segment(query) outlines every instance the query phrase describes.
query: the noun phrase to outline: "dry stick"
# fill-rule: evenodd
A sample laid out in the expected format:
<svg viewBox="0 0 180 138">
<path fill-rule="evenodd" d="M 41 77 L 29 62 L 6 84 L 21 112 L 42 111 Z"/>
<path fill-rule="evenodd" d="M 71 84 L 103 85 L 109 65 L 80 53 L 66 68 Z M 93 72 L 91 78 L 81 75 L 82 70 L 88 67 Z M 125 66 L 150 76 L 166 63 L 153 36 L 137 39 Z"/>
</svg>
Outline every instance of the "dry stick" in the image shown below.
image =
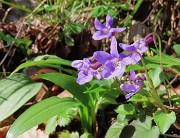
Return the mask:
<svg viewBox="0 0 180 138">
<path fill-rule="evenodd" d="M 163 51 L 165 53 L 166 53 L 168 48 L 171 46 L 173 37 L 174 27 L 173 28 L 174 24 L 175 17 L 174 13 L 175 15 L 175 9 L 172 5 L 171 8 L 172 12 L 171 17 L 171 34 L 168 40 L 168 42 L 166 46 Z"/>
<path fill-rule="evenodd" d="M 13 7 L 9 7 L 11 8 L 8 8 L 4 15 L 4 18 L 3 16 L 2 22 L 5 22 L 6 19 L 9 12 L 9 11 L 13 9 Z"/>
<path fill-rule="evenodd" d="M 170 82 L 170 84 L 172 84 L 177 80 L 178 76 L 179 75 L 175 75 L 175 76 Z"/>
<path fill-rule="evenodd" d="M 156 0 L 154 3 L 153 8 L 147 17 L 141 24 L 144 24 L 149 18 L 155 10 L 156 7 L 157 9 L 158 1 L 159 0 Z"/>
</svg>

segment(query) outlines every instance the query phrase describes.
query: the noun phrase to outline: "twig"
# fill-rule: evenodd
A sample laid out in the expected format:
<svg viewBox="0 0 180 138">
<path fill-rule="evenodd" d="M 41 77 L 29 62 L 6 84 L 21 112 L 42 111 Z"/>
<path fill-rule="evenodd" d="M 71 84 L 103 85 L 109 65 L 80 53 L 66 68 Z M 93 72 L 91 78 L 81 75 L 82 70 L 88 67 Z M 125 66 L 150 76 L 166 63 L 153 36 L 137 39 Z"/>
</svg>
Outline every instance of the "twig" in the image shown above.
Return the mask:
<svg viewBox="0 0 180 138">
<path fill-rule="evenodd" d="M 168 40 L 168 42 L 163 51 L 165 54 L 170 46 L 171 46 L 174 32 L 174 28 L 173 25 L 174 27 L 175 15 L 175 9 L 172 5 L 171 10 L 172 10 L 171 19 L 171 34 Z"/>
<path fill-rule="evenodd" d="M 22 27 L 26 19 L 30 17 L 33 13 L 35 13 L 38 8 L 46 2 L 46 0 L 43 0 L 33 11 L 33 12 L 29 14 L 29 15 L 24 18 L 20 26 L 19 30 L 16 35 L 15 38 L 16 40 L 18 38 L 22 29 Z M 11 44 L 9 49 L 6 54 L 3 58 L 0 63 L 0 67 L 2 65 L 11 51 L 15 42 L 14 40 Z"/>
<path fill-rule="evenodd" d="M 8 15 L 9 11 L 13 9 L 13 7 L 11 7 L 7 9 L 2 20 L 2 22 L 6 22 L 5 21 Z"/>
<path fill-rule="evenodd" d="M 156 7 L 157 9 L 158 1 L 159 0 L 156 0 L 154 3 L 153 8 L 147 17 L 142 23 L 143 24 L 146 22 L 155 10 Z"/>
</svg>

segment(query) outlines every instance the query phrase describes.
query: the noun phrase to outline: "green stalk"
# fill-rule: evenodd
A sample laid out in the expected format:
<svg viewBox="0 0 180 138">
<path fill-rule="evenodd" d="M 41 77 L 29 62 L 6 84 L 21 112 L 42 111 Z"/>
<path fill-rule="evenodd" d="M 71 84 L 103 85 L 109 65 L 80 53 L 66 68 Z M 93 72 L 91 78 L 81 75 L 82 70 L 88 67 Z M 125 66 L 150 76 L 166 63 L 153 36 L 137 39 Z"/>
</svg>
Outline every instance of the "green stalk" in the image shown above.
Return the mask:
<svg viewBox="0 0 180 138">
<path fill-rule="evenodd" d="M 138 0 L 134 7 L 134 8 L 131 14 L 133 16 L 137 11 L 141 5 L 144 0 Z"/>
<path fill-rule="evenodd" d="M 165 79 L 164 81 L 164 85 L 167 92 L 168 100 L 170 107 L 172 107 L 172 103 L 171 102 L 170 97 L 167 86 Z"/>
<path fill-rule="evenodd" d="M 146 66 L 144 60 L 140 54 L 139 55 L 141 56 L 141 60 L 146 74 L 147 78 L 148 81 L 151 88 L 150 87 L 152 96 L 153 97 L 156 103 L 159 107 L 160 108 L 166 113 L 168 112 L 165 107 L 157 93 L 152 81 L 149 76 Z"/>
</svg>

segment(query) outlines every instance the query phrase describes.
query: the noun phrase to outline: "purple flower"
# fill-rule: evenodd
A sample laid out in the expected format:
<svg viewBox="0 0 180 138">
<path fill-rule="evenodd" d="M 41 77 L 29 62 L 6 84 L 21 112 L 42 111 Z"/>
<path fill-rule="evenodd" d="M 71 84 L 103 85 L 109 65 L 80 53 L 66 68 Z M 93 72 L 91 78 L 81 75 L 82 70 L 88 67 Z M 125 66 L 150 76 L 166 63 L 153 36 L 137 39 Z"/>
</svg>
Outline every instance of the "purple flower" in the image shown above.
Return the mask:
<svg viewBox="0 0 180 138">
<path fill-rule="evenodd" d="M 123 63 L 127 65 L 130 64 L 137 64 L 141 59 L 140 55 L 143 55 L 144 52 L 148 50 L 148 47 L 146 46 L 147 44 L 145 40 L 141 39 L 140 39 L 138 40 L 132 44 L 130 45 L 125 44 L 121 43 L 119 45 L 122 49 L 128 52 L 127 55 L 128 55 L 125 59 L 124 57 L 124 61 L 128 62 L 127 63 Z"/>
<path fill-rule="evenodd" d="M 130 94 L 126 94 L 125 98 L 128 99 L 139 91 L 140 87 L 139 85 L 133 84 L 121 84 L 120 87 L 123 91 L 127 92 Z"/>
<path fill-rule="evenodd" d="M 128 99 L 132 96 L 137 93 L 142 86 L 142 80 L 146 79 L 145 78 L 144 76 L 139 77 L 139 75 L 138 77 L 132 69 L 130 72 L 130 78 L 128 78 L 128 81 L 131 83 L 127 84 L 129 83 L 125 84 L 121 84 L 120 87 L 122 90 L 128 93 L 125 97 L 127 99 Z"/>
<path fill-rule="evenodd" d="M 121 62 L 122 60 L 123 55 L 119 54 L 117 48 L 117 42 L 115 37 L 113 35 L 111 44 L 110 49 L 111 47 L 110 54 L 106 52 L 102 51 L 96 51 L 93 55 L 94 58 L 100 63 L 104 65 L 101 69 L 102 73 L 102 78 L 106 79 L 110 79 L 116 77 L 120 77 L 124 74 L 126 66 Z"/>
<path fill-rule="evenodd" d="M 117 33 L 124 31 L 126 28 L 114 28 L 112 27 L 113 23 L 113 18 L 108 14 L 106 17 L 106 25 L 104 25 L 97 19 L 96 18 L 94 22 L 95 28 L 99 31 L 97 31 L 94 33 L 92 38 L 95 40 L 100 40 L 106 38 L 110 38 L 116 34 Z"/>
<path fill-rule="evenodd" d="M 94 77 L 99 80 L 101 79 L 101 76 L 99 70 L 98 70 L 101 66 L 102 65 L 92 58 L 85 58 L 82 60 L 76 60 L 72 62 L 71 66 L 78 69 L 79 73 L 78 72 L 77 84 L 78 82 L 81 86 L 82 85 L 92 80 L 93 78 Z"/>
</svg>

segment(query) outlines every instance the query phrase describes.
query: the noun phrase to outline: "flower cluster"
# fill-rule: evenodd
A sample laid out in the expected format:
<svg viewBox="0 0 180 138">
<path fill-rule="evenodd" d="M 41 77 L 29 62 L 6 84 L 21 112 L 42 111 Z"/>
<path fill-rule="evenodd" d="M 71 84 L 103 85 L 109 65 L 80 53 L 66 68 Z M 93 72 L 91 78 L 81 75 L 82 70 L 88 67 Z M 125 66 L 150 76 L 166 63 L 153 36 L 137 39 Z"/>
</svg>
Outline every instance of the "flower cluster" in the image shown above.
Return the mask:
<svg viewBox="0 0 180 138">
<path fill-rule="evenodd" d="M 125 71 L 127 66 L 131 64 L 136 64 L 140 61 L 141 57 L 146 50 L 148 49 L 147 46 L 147 40 L 141 39 L 140 39 L 136 41 L 132 44 L 131 45 L 120 43 L 118 44 L 115 36 L 116 34 L 125 30 L 125 28 L 113 28 L 113 19 L 110 15 L 106 15 L 106 25 L 103 25 L 100 21 L 96 19 L 94 23 L 95 27 L 97 30 L 93 35 L 93 39 L 96 40 L 100 40 L 106 38 L 107 38 L 111 39 L 110 52 L 111 53 L 108 53 L 104 51 L 98 51 L 94 52 L 93 56 L 89 58 L 86 58 L 82 60 L 76 60 L 72 62 L 72 67 L 77 68 L 79 72 L 78 74 L 77 83 L 81 84 L 82 85 L 90 81 L 94 78 L 99 79 L 97 80 L 104 79 L 121 78 Z M 120 88 L 124 91 L 130 93 L 128 94 L 127 94 L 126 98 L 128 98 L 138 91 L 140 88 L 140 83 L 135 81 L 137 80 L 132 71 L 130 72 L 131 80 L 134 84 L 121 84 Z M 124 52 L 120 53 L 118 51 L 118 45 L 123 51 L 124 49 Z"/>
</svg>

